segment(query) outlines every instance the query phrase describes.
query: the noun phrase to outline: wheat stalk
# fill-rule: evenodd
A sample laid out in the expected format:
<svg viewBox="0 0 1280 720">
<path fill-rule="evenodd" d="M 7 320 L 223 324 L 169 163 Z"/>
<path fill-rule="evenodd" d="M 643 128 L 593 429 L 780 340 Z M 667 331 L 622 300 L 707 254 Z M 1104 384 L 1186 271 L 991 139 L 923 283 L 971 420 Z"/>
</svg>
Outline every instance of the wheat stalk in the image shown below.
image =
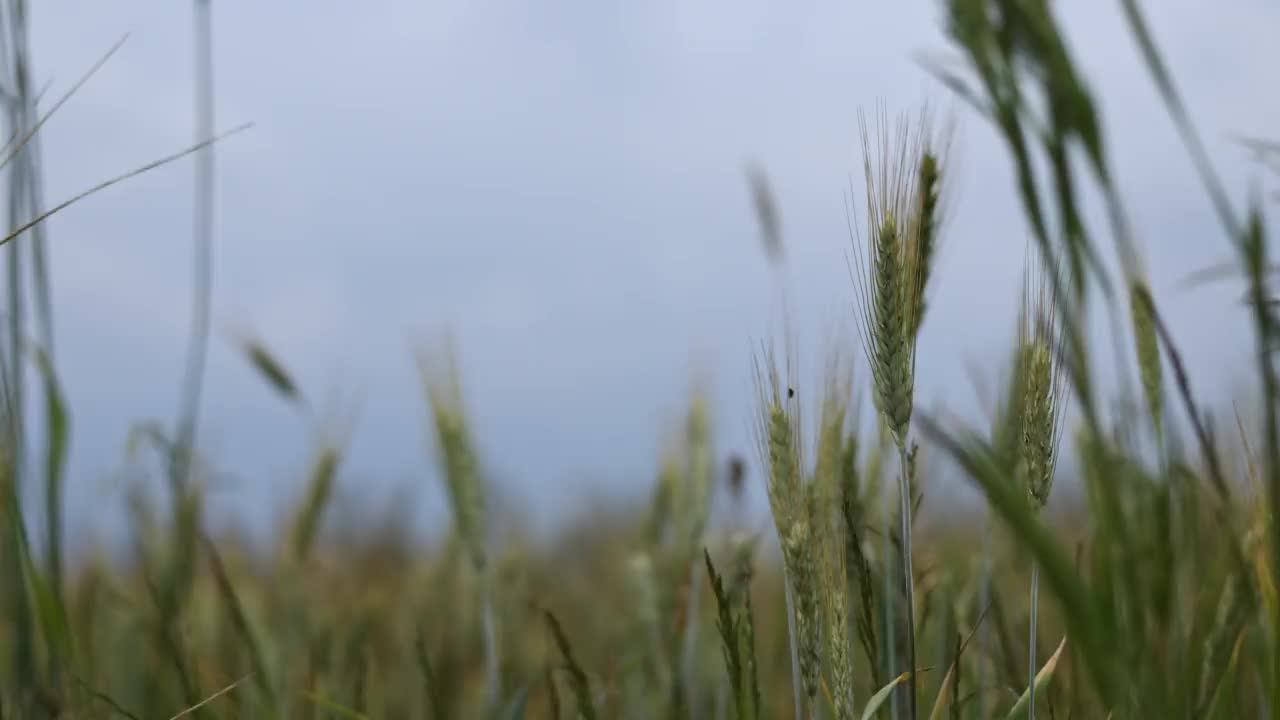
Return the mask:
<svg viewBox="0 0 1280 720">
<path fill-rule="evenodd" d="M 795 543 L 793 529 L 799 514 L 805 510 L 801 496 L 800 429 L 791 385 L 783 386 L 775 353 L 772 348 L 766 348 L 754 359 L 755 379 L 759 411 L 757 417 L 756 440 L 762 463 L 767 470 L 767 495 L 776 532 L 783 551 L 784 582 L 786 597 L 789 645 L 796 717 L 802 718 L 804 705 L 801 688 L 803 676 L 797 630 L 801 590 L 809 591 L 813 588 L 803 563 L 803 548 Z M 794 551 L 788 552 L 789 539 Z"/>
<path fill-rule="evenodd" d="M 1030 504 L 1037 512 L 1047 504 L 1052 487 L 1058 455 L 1056 451 L 1061 432 L 1065 383 L 1058 355 L 1060 336 L 1047 273 L 1057 272 L 1056 264 L 1037 263 L 1025 267 L 1017 346 L 1016 393 L 1013 397 L 1021 400 L 1020 426 L 1021 442 L 1015 468 L 1026 488 Z M 1037 672 L 1036 646 L 1037 642 L 1039 565 L 1033 562 L 1031 575 L 1028 652 L 1029 659 L 1028 692 L 1028 719 L 1035 720 L 1035 680 Z"/>
<path fill-rule="evenodd" d="M 903 117 L 898 120 L 891 135 L 884 114 L 879 117 L 874 154 L 865 116 L 859 116 L 863 150 L 868 234 L 865 252 L 856 242 L 854 275 L 861 345 L 871 368 L 876 408 L 897 446 L 899 457 L 899 528 L 902 581 L 905 599 L 909 678 L 907 684 L 909 718 L 916 717 L 915 630 L 911 532 L 912 507 L 909 472 L 909 435 L 913 404 L 917 340 L 926 308 L 927 287 L 937 250 L 943 170 L 942 145 L 933 135 L 927 108 L 914 126 Z"/>
<path fill-rule="evenodd" d="M 488 699 L 491 705 L 497 702 L 500 691 L 499 665 L 495 611 L 493 605 L 492 575 L 487 556 L 486 499 L 476 451 L 463 406 L 456 363 L 450 350 L 443 361 L 431 358 L 425 353 L 419 355 L 418 360 L 425 387 L 435 431 L 435 438 L 443 476 L 448 493 L 458 534 L 481 581 L 480 597 L 485 651 Z"/>
</svg>

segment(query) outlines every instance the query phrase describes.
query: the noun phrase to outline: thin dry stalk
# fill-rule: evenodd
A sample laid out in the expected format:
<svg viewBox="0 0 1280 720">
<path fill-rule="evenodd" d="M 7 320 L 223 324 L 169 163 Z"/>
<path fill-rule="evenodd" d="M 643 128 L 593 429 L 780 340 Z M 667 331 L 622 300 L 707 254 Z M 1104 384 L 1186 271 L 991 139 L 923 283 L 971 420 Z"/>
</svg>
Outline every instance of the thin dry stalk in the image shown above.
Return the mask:
<svg viewBox="0 0 1280 720">
<path fill-rule="evenodd" d="M 179 720 L 196 712 L 203 707 L 235 689 L 246 681 L 252 674 L 246 674 L 237 680 L 214 693 L 198 703 L 181 711 L 170 718 L 169 720 Z"/>
</svg>

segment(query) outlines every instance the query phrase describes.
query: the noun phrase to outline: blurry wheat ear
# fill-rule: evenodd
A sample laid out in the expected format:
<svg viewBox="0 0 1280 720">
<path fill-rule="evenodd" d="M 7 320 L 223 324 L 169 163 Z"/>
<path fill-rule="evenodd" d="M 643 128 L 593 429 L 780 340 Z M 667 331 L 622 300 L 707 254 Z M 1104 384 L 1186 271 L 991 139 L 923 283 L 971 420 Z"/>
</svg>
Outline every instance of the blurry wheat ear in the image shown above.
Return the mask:
<svg viewBox="0 0 1280 720">
<path fill-rule="evenodd" d="M 459 538 L 467 549 L 473 565 L 480 578 L 480 594 L 485 650 L 488 699 L 491 705 L 497 702 L 500 690 L 496 621 L 493 605 L 492 574 L 488 566 L 486 542 L 485 494 L 474 443 L 462 404 L 461 391 L 453 359 L 449 358 L 447 367 L 441 368 L 420 356 L 419 365 L 423 376 L 435 431 L 437 450 Z"/>
<path fill-rule="evenodd" d="M 686 427 L 686 443 L 687 459 L 685 485 L 686 494 L 681 500 L 680 507 L 683 517 L 681 524 L 682 537 L 681 562 L 685 564 L 682 569 L 690 575 L 690 587 L 689 610 L 684 627 L 683 668 L 685 687 L 690 694 L 689 703 L 691 713 L 696 712 L 697 703 L 692 694 L 697 686 L 694 677 L 697 652 L 699 609 L 699 595 L 702 583 L 696 581 L 699 571 L 698 564 L 693 559 L 701 545 L 710 509 L 713 481 L 710 435 L 710 415 L 706 399 L 696 394 L 690 406 Z"/>
<path fill-rule="evenodd" d="M 767 175 L 762 168 L 752 166 L 747 169 L 747 177 L 750 188 L 752 200 L 761 233 L 761 238 L 765 253 L 771 263 L 778 264 L 783 260 L 783 249 L 781 235 L 781 223 L 776 200 Z"/>
<path fill-rule="evenodd" d="M 433 399 L 433 415 L 447 489 L 450 499 L 459 536 L 467 548 L 473 563 L 478 570 L 486 566 L 486 552 L 484 540 L 483 513 L 484 500 L 482 488 L 477 475 L 476 460 L 466 422 L 460 410 Z"/>
<path fill-rule="evenodd" d="M 1011 468 L 1019 468 L 1021 461 L 1023 440 L 1027 373 L 1027 354 L 1020 339 L 1014 345 L 1008 376 L 1008 383 L 994 422 L 992 433 L 992 442 L 1000 458 Z"/>
<path fill-rule="evenodd" d="M 918 335 L 927 304 L 925 291 L 929 277 L 934 253 L 938 219 L 939 201 L 940 170 L 937 157 L 931 152 L 926 151 L 921 161 L 918 191 L 919 212 L 913 246 L 908 257 L 908 267 L 907 280 L 909 284 L 908 310 L 910 314 L 908 320 L 908 334 L 913 339 Z"/>
<path fill-rule="evenodd" d="M 684 523 L 685 541 L 690 544 L 689 554 L 693 556 L 700 545 L 709 516 L 713 484 L 710 412 L 706 398 L 697 394 L 691 401 L 686 424 L 687 448 L 687 496 L 682 510 L 688 515 Z"/>
<path fill-rule="evenodd" d="M 841 479 L 840 466 L 844 449 L 845 429 L 848 405 L 846 399 L 851 391 L 851 375 L 842 368 L 837 358 L 829 370 L 819 421 L 817 453 L 813 479 L 815 483 L 815 503 L 824 508 L 837 507 L 841 492 L 840 483 Z M 834 514 L 828 512 L 823 524 L 824 534 L 826 529 L 825 520 L 834 519 Z"/>
<path fill-rule="evenodd" d="M 1033 507 L 1038 510 L 1047 503 L 1051 477 L 1045 475 L 1044 470 L 1048 466 L 1045 451 L 1044 421 L 1047 412 L 1051 412 L 1045 401 L 1045 391 L 1049 374 L 1047 354 L 1042 346 L 1033 345 L 1024 348 L 1026 355 L 1026 413 L 1024 417 L 1024 439 L 1022 457 L 1022 465 Z M 1035 698 L 1035 679 L 1037 664 L 1036 652 L 1038 625 L 1038 595 L 1039 565 L 1033 562 L 1030 591 L 1030 608 L 1028 650 L 1029 661 L 1028 690 L 1029 695 L 1028 718 L 1034 720 Z"/>
<path fill-rule="evenodd" d="M 304 562 L 310 553 L 319 529 L 321 516 L 329 503 L 333 485 L 341 459 L 341 451 L 336 446 L 325 446 L 321 450 L 314 463 L 304 503 L 294 526 L 292 543 L 294 560 L 300 563 Z"/>
<path fill-rule="evenodd" d="M 1135 347 L 1141 382 L 1155 432 L 1158 442 L 1162 436 L 1163 400 L 1161 363 L 1154 320 L 1152 311 L 1153 301 L 1149 288 L 1143 280 L 1135 280 L 1130 287 L 1130 302 L 1131 318 L 1134 330 Z"/>
<path fill-rule="evenodd" d="M 772 513 L 779 533 L 784 536 L 793 519 L 797 494 L 799 493 L 798 468 L 790 419 L 784 409 L 779 406 L 775 406 L 769 410 L 768 450 L 770 467 L 770 476 L 768 494 Z"/>
<path fill-rule="evenodd" d="M 635 624 L 636 642 L 647 647 L 654 660 L 659 687 L 667 691 L 671 686 L 672 681 L 662 634 L 663 630 L 660 620 L 659 587 L 653 557 L 647 552 L 640 551 L 632 554 L 627 563 L 627 586 L 633 600 L 631 604 Z"/>
</svg>

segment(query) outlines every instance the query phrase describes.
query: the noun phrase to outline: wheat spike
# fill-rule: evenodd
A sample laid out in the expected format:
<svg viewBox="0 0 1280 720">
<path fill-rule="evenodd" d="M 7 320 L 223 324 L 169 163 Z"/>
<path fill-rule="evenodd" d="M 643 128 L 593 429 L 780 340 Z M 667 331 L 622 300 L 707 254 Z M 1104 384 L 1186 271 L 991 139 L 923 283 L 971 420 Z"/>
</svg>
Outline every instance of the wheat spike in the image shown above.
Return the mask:
<svg viewBox="0 0 1280 720">
<path fill-rule="evenodd" d="M 1137 279 L 1130 286 L 1130 308 L 1134 334 L 1134 339 L 1140 379 L 1154 428 L 1158 436 L 1162 431 L 1163 403 L 1162 374 L 1161 362 L 1154 319 L 1151 312 L 1153 301 L 1150 290 L 1145 281 Z"/>
<path fill-rule="evenodd" d="M 1059 332 L 1046 273 L 1055 272 L 1055 267 L 1037 261 L 1034 267 L 1028 266 L 1025 272 L 1018 340 L 1017 372 L 1021 395 L 1021 438 L 1017 467 L 1034 506 L 1041 508 L 1048 502 L 1056 466 L 1057 446 L 1061 430 L 1061 415 L 1064 408 L 1064 377 L 1058 355 Z"/>
<path fill-rule="evenodd" d="M 806 698 L 811 707 L 818 693 L 821 668 L 821 624 L 818 579 L 815 575 L 815 557 L 811 527 L 807 518 L 797 518 L 790 526 L 783 543 L 784 557 L 795 593 L 796 603 L 795 609 L 800 672 Z"/>
<path fill-rule="evenodd" d="M 934 257 L 936 236 L 938 227 L 940 174 L 941 170 L 938 158 L 933 152 L 927 151 L 921 157 L 917 205 L 918 209 L 907 266 L 907 279 L 909 284 L 907 332 L 913 337 L 918 335 L 927 305 L 925 293 Z"/>
<path fill-rule="evenodd" d="M 849 643 L 850 639 L 848 616 L 849 612 L 844 548 L 840 537 L 832 536 L 825 543 L 826 549 L 823 566 L 823 584 L 827 641 L 832 678 L 833 702 L 838 720 L 845 720 L 854 716 L 854 684 L 853 661 Z"/>
</svg>

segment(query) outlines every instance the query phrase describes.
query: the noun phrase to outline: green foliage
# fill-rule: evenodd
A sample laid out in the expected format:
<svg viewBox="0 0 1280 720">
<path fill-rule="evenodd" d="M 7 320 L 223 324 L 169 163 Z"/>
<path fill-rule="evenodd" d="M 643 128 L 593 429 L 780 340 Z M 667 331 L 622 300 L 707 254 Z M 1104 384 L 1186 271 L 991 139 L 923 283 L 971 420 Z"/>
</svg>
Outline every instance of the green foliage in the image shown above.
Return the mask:
<svg viewBox="0 0 1280 720">
<path fill-rule="evenodd" d="M 705 564 L 717 607 L 716 626 L 721 638 L 725 665 L 731 687 L 735 716 L 741 720 L 753 720 L 759 716 L 759 697 L 758 681 L 755 675 L 755 666 L 753 634 L 754 621 L 751 614 L 749 593 L 745 587 L 740 593 L 732 593 L 725 588 L 722 578 L 715 570 L 709 551 L 704 551 Z M 734 595 L 742 595 L 741 607 L 735 603 Z"/>
</svg>

